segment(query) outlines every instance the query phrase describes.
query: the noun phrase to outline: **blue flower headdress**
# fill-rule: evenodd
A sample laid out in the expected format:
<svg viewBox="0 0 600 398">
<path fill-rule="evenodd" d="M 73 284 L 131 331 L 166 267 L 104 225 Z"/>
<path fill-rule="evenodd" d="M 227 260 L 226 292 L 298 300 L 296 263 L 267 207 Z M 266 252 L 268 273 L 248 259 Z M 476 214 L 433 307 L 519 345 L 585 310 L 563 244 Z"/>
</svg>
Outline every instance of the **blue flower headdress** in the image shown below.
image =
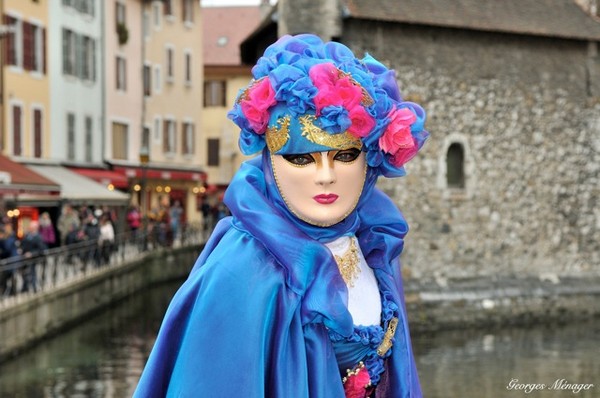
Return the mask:
<svg viewBox="0 0 600 398">
<path fill-rule="evenodd" d="M 369 55 L 360 60 L 356 58 L 350 49 L 337 42 L 324 42 L 318 37 L 309 33 L 293 36 L 285 35 L 267 49 L 252 70 L 254 78 L 249 86 L 240 91 L 234 107 L 227 115 L 241 128 L 239 143 L 241 151 L 248 156 L 267 147 L 274 154 L 296 154 L 352 147 L 360 148 L 365 151 L 368 166 L 379 175 L 394 177 L 405 175 L 403 165 L 416 155 L 429 135 L 424 129 L 425 112 L 418 104 L 402 101 L 394 72 Z"/>
</svg>

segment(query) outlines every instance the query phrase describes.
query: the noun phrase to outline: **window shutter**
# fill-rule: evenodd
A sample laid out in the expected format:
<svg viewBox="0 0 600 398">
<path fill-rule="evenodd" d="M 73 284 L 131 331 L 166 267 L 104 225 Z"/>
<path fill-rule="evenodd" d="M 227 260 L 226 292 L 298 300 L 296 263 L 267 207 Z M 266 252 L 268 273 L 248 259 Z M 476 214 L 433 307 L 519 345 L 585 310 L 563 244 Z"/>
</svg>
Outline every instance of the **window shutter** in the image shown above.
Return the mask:
<svg viewBox="0 0 600 398">
<path fill-rule="evenodd" d="M 38 158 L 42 157 L 42 113 L 40 109 L 35 109 L 34 112 L 34 157 Z"/>
<path fill-rule="evenodd" d="M 23 21 L 22 23 L 23 37 L 23 65 L 22 65 L 25 70 L 29 71 L 33 69 L 33 55 L 34 51 L 33 46 L 34 48 L 32 37 L 32 30 L 33 26 L 27 22 Z"/>
<path fill-rule="evenodd" d="M 16 50 L 15 41 L 15 34 L 10 34 L 6 37 L 5 44 L 5 58 L 7 65 L 16 65 L 16 59 L 15 48 Z M 16 20 L 10 16 L 4 15 L 4 25 L 14 25 Z"/>
<path fill-rule="evenodd" d="M 47 59 L 46 38 L 46 30 L 45 28 L 41 28 L 41 33 L 42 41 L 41 45 L 42 51 L 42 71 L 44 75 L 47 73 Z"/>
<path fill-rule="evenodd" d="M 21 138 L 22 140 L 21 123 L 21 114 L 22 110 L 21 110 L 20 106 L 13 106 L 13 154 L 17 156 L 22 155 L 22 145 Z"/>
</svg>

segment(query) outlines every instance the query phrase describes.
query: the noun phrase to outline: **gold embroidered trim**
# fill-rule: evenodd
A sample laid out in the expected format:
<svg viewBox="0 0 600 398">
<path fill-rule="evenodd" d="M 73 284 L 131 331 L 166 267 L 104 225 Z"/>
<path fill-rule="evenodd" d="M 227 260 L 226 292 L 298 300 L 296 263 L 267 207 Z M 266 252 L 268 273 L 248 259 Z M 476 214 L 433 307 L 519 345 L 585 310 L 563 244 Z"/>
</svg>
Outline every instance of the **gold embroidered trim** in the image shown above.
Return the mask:
<svg viewBox="0 0 600 398">
<path fill-rule="evenodd" d="M 360 264 L 360 259 L 358 254 L 358 250 L 356 246 L 355 239 L 350 238 L 350 245 L 346 252 L 342 256 L 336 255 L 334 257 L 341 275 L 346 284 L 352 287 L 354 286 L 354 282 L 359 275 L 361 271 Z"/>
<path fill-rule="evenodd" d="M 399 319 L 395 317 L 389 321 L 387 329 L 380 345 L 377 350 L 377 354 L 382 357 L 384 356 L 393 345 L 392 340 L 395 334 Z"/>
<path fill-rule="evenodd" d="M 314 115 L 305 115 L 298 118 L 302 126 L 302 136 L 306 138 L 307 140 L 316 144 L 335 149 L 362 148 L 362 143 L 360 139 L 353 136 L 348 132 L 336 134 L 330 134 L 313 124 L 316 119 Z"/>
<path fill-rule="evenodd" d="M 271 152 L 271 153 L 275 153 L 281 149 L 285 145 L 289 139 L 289 135 L 290 115 L 279 117 L 275 125 L 269 127 L 266 132 L 266 140 L 267 146 Z"/>
</svg>

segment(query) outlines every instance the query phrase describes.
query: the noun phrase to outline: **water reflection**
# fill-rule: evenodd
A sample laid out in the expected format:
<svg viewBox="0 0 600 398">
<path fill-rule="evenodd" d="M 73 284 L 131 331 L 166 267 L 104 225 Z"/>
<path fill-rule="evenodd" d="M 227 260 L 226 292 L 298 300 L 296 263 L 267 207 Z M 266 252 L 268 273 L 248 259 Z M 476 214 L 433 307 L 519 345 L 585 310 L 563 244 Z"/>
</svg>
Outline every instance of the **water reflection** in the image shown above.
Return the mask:
<svg viewBox="0 0 600 398">
<path fill-rule="evenodd" d="M 456 331 L 412 336 L 424 395 L 428 398 L 487 398 L 520 397 L 550 398 L 561 397 L 600 397 L 600 363 L 598 347 L 600 319 L 581 324 L 560 326 L 539 326 L 528 329 L 509 328 L 493 330 Z M 0 398 L 74 397 L 92 397 L 113 398 L 130 397 L 134 390 L 169 302 L 181 282 L 158 286 L 136 295 L 66 332 L 24 353 L 0 366 Z M 563 378 L 571 383 L 594 383 L 594 389 L 574 394 L 569 390 L 555 391 L 548 389 L 554 382 Z M 527 394 L 522 390 L 506 390 L 512 379 L 518 379 L 520 383 L 542 383 L 548 385 L 545 389 Z"/>
<path fill-rule="evenodd" d="M 597 319 L 582 323 L 567 325 L 541 325 L 534 328 L 512 328 L 489 330 L 454 331 L 412 337 L 425 398 L 468 397 L 489 398 L 530 396 L 547 398 L 575 396 L 571 389 L 565 388 L 564 384 L 594 384 L 594 388 L 579 391 L 576 397 L 600 397 L 600 367 L 598 337 L 600 330 L 600 321 Z M 537 385 L 533 391 L 525 392 L 526 384 Z M 508 390 L 512 380 L 513 388 Z M 563 385 L 559 390 L 556 385 Z"/>
<path fill-rule="evenodd" d="M 63 334 L 43 343 L 0 366 L 0 397 L 28 398 L 49 397 L 101 397 L 105 398 L 118 397 L 130 397 L 137 383 L 165 311 L 180 282 L 165 285 L 136 295 L 123 301 Z"/>
</svg>

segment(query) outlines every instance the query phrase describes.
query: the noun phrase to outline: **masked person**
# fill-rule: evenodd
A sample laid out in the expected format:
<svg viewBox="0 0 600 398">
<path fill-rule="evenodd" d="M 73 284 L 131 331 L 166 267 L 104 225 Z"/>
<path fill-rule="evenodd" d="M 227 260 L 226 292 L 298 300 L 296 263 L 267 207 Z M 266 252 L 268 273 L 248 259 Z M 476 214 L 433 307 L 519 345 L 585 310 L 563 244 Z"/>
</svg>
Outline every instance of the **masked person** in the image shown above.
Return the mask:
<svg viewBox="0 0 600 398">
<path fill-rule="evenodd" d="M 244 154 L 261 153 L 241 166 L 223 198 L 232 215 L 219 222 L 188 278 L 173 299 L 136 390 L 135 397 L 179 396 L 321 398 L 354 397 L 420 397 L 421 393 L 412 352 L 403 295 L 399 258 L 408 226 L 392 201 L 374 186 L 379 176 L 397 177 L 405 174 L 403 165 L 415 155 L 429 134 L 423 129 L 425 114 L 419 105 L 401 100 L 394 73 L 369 55 L 358 60 L 346 46 L 308 35 L 284 36 L 266 50 L 253 69 L 254 80 L 239 95 L 229 116 L 241 129 L 239 145 Z"/>
</svg>

